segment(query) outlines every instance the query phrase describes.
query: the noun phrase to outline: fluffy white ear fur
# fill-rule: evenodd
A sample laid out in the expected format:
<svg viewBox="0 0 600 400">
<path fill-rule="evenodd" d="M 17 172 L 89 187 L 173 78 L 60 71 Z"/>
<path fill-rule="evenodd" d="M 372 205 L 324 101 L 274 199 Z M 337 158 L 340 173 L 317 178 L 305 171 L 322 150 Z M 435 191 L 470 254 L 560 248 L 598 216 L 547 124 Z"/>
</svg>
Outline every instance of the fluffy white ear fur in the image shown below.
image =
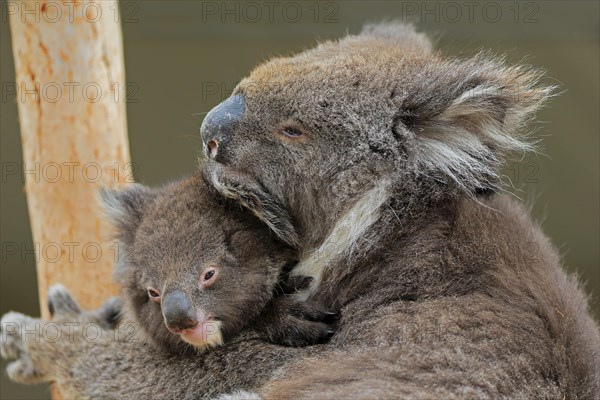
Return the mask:
<svg viewBox="0 0 600 400">
<path fill-rule="evenodd" d="M 552 96 L 555 87 L 538 85 L 542 72 L 521 67 L 508 67 L 497 61 L 478 56 L 461 64 L 457 62 L 456 68 L 471 69 L 472 73 L 448 90 L 458 93 L 448 106 L 435 115 L 417 122 L 413 128 L 416 140 L 415 159 L 424 173 L 439 171 L 470 192 L 478 188 L 497 188 L 501 180 L 499 175 L 501 167 L 509 153 L 535 150 L 535 145 L 529 141 L 524 127 L 548 98 Z M 474 87 L 470 82 L 478 82 Z"/>
<path fill-rule="evenodd" d="M 425 34 L 417 32 L 414 25 L 391 21 L 383 23 L 367 24 L 359 35 L 343 38 L 344 44 L 362 46 L 390 46 L 396 49 L 412 49 L 431 58 L 419 77 L 414 93 L 402 101 L 411 105 L 398 111 L 411 117 L 407 127 L 414 135 L 416 144 L 413 154 L 416 169 L 427 175 L 444 175 L 470 193 L 479 188 L 497 189 L 500 182 L 499 173 L 508 153 L 534 150 L 536 146 L 528 141 L 524 127 L 548 98 L 552 97 L 555 87 L 539 84 L 544 72 L 524 66 L 507 66 L 504 60 L 482 52 L 469 59 L 444 59 L 433 54 L 432 42 Z"/>
</svg>

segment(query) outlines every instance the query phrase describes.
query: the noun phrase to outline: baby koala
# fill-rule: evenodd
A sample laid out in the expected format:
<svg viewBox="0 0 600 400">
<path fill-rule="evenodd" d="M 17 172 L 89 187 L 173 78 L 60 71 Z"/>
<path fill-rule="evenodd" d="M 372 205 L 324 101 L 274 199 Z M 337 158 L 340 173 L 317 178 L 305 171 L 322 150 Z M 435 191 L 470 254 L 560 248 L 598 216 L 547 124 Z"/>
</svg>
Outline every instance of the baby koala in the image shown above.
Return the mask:
<svg viewBox="0 0 600 400">
<path fill-rule="evenodd" d="M 252 336 L 283 345 L 300 346 L 324 342 L 333 334 L 331 313 L 311 304 L 298 302 L 281 294 L 286 274 L 296 261 L 296 251 L 268 227 L 290 223 L 284 211 L 268 201 L 258 184 L 249 182 L 246 192 L 243 184 L 235 189 L 237 194 L 243 191 L 245 200 L 266 205 L 269 212 L 269 221 L 262 220 L 236 202 L 225 198 L 206 182 L 201 172 L 190 177 L 157 189 L 136 184 L 121 190 L 105 190 L 101 195 L 107 211 L 115 226 L 120 252 L 114 275 L 122 290 L 123 311 L 122 318 L 136 323 L 146 339 L 160 348 L 175 352 L 183 352 L 191 348 L 201 350 L 226 343 L 243 331 Z M 57 313 L 79 308 L 63 289 L 50 292 L 49 305 Z M 95 313 L 114 320 L 114 312 L 103 310 Z M 113 309 L 116 303 L 111 302 L 108 307 Z"/>
</svg>

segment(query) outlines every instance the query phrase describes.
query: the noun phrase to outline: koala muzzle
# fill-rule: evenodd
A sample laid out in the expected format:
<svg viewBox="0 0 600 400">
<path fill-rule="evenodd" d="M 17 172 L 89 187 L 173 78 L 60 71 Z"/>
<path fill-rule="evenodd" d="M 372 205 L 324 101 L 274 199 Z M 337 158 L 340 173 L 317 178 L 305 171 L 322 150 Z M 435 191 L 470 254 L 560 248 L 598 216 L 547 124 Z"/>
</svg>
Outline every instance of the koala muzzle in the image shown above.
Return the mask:
<svg viewBox="0 0 600 400">
<path fill-rule="evenodd" d="M 204 151 L 209 158 L 216 159 L 221 150 L 226 144 L 237 124 L 243 115 L 245 110 L 245 103 L 243 95 L 233 95 L 212 109 L 205 117 L 200 129 Z"/>
<path fill-rule="evenodd" d="M 161 304 L 165 322 L 168 329 L 176 333 L 180 332 L 187 329 L 194 329 L 198 324 L 198 322 L 195 310 L 191 305 L 186 295 L 181 291 L 174 291 L 165 295 Z"/>
</svg>

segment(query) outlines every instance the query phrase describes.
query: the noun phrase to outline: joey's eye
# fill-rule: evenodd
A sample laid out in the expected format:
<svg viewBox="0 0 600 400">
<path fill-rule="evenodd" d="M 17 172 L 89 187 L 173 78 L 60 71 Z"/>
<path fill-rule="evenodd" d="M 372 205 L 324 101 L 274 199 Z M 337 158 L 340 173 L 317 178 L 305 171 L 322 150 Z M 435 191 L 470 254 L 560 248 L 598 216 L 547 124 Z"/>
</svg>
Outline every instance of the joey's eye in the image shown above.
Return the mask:
<svg viewBox="0 0 600 400">
<path fill-rule="evenodd" d="M 200 274 L 200 280 L 199 285 L 202 289 L 211 287 L 213 285 L 218 281 L 219 277 L 219 266 L 211 266 L 204 269 Z"/>
<path fill-rule="evenodd" d="M 206 272 L 203 279 L 205 280 L 203 281 L 207 281 L 209 280 L 214 276 L 215 272 L 214 270 L 210 270 Z"/>
<path fill-rule="evenodd" d="M 300 128 L 295 126 L 289 125 L 283 125 L 277 129 L 277 133 L 287 138 L 292 139 L 299 139 L 304 137 L 305 136 L 305 132 Z"/>
<path fill-rule="evenodd" d="M 150 287 L 148 287 L 147 290 L 148 295 L 150 300 L 158 303 L 159 302 L 161 301 L 161 296 L 160 291 L 154 288 Z"/>
</svg>

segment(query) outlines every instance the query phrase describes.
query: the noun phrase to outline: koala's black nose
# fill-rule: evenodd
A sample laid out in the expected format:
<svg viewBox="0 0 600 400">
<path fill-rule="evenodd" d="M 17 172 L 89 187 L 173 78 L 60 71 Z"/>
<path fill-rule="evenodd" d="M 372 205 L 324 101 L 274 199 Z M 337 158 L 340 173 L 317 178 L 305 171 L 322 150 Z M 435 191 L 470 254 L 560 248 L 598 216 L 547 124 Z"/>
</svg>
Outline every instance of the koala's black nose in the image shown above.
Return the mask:
<svg viewBox="0 0 600 400">
<path fill-rule="evenodd" d="M 245 103 L 243 95 L 233 95 L 212 109 L 206 116 L 200 128 L 204 151 L 209 158 L 216 159 L 220 148 L 222 149 L 226 144 L 231 135 L 233 130 L 243 115 L 245 110 Z"/>
<path fill-rule="evenodd" d="M 163 314 L 167 327 L 172 331 L 176 333 L 186 329 L 194 329 L 198 324 L 196 313 L 194 309 L 190 304 L 185 294 L 181 291 L 174 291 L 165 295 L 161 304 Z"/>
</svg>

